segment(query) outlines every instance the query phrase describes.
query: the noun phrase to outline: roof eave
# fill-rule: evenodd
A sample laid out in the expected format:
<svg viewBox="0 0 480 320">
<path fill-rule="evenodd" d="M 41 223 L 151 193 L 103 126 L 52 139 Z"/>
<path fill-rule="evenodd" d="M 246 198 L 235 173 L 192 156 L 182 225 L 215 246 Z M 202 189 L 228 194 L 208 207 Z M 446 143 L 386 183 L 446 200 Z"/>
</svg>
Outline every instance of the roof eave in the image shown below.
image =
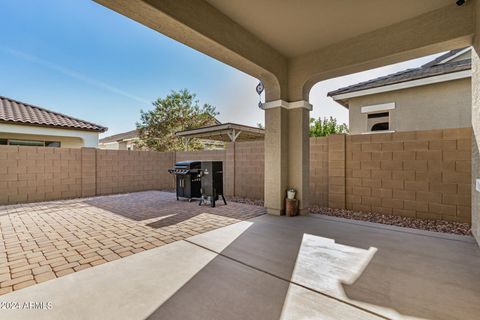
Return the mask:
<svg viewBox="0 0 480 320">
<path fill-rule="evenodd" d="M 101 127 L 101 129 L 97 129 L 79 128 L 75 127 L 59 126 L 43 124 L 36 123 L 32 123 L 16 121 L 12 121 L 0 120 L 0 123 L 16 125 L 25 126 L 31 126 L 48 128 L 57 129 L 61 129 L 79 131 L 83 131 L 94 132 L 103 133 L 107 131 L 109 129 L 106 127 Z"/>
<path fill-rule="evenodd" d="M 400 82 L 365 89 L 345 92 L 341 93 L 330 92 L 328 96 L 332 97 L 334 100 L 342 104 L 340 101 L 352 98 L 386 92 L 410 88 L 422 86 L 432 84 L 451 81 L 462 79 L 466 78 L 471 77 L 471 69 L 452 72 L 426 77 Z"/>
</svg>

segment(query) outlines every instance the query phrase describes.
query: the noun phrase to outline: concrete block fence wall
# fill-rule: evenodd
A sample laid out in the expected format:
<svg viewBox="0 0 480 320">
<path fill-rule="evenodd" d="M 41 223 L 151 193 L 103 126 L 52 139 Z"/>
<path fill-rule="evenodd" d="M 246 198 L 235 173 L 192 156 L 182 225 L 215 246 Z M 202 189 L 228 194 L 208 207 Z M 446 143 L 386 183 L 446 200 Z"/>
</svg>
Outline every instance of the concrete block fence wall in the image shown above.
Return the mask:
<svg viewBox="0 0 480 320">
<path fill-rule="evenodd" d="M 346 136 L 346 208 L 349 209 L 423 218 L 471 222 L 471 187 L 472 131 L 469 127 L 463 129 L 452 129 Z"/>
<path fill-rule="evenodd" d="M 310 138 L 310 175 L 309 180 L 310 194 L 309 203 L 324 207 L 328 207 L 329 199 L 329 152 L 329 139 L 325 137 Z M 345 192 L 343 191 L 343 196 L 345 196 Z"/>
<path fill-rule="evenodd" d="M 14 204 L 18 203 L 64 199 L 156 189 L 173 189 L 173 177 L 166 172 L 174 161 L 174 153 L 167 153 L 132 151 L 101 150 L 93 148 L 74 149 L 6 146 L 0 146 L 0 204 Z"/>
<path fill-rule="evenodd" d="M 148 152 L 136 151 L 134 152 L 110 150 L 96 150 L 96 183 L 97 187 L 96 192 L 97 195 L 104 195 L 158 189 L 173 189 L 173 177 L 166 171 L 172 167 L 175 160 L 173 152 L 159 153 L 161 152 Z M 82 177 L 84 175 L 82 167 Z"/>
<path fill-rule="evenodd" d="M 246 142 L 233 144 L 228 147 L 235 148 L 234 161 L 235 172 L 234 170 L 235 179 L 234 183 L 235 188 L 231 194 L 240 197 L 252 199 L 263 199 L 264 195 L 264 168 L 265 164 L 264 157 L 264 145 L 263 141 L 254 141 L 250 142 Z"/>
<path fill-rule="evenodd" d="M 398 215 L 471 222 L 471 128 L 453 129 L 361 135 L 336 135 L 310 139 L 310 189 L 309 204 L 323 206 Z M 178 161 L 191 160 L 224 160 L 225 195 L 258 199 L 263 199 L 264 178 L 264 141 L 228 144 L 226 151 L 156 152 L 101 150 L 92 148 L 72 149 L 0 146 L 0 204 L 10 204 L 94 196 L 155 189 L 162 190 L 174 188 L 174 178 L 166 171 Z"/>
</svg>

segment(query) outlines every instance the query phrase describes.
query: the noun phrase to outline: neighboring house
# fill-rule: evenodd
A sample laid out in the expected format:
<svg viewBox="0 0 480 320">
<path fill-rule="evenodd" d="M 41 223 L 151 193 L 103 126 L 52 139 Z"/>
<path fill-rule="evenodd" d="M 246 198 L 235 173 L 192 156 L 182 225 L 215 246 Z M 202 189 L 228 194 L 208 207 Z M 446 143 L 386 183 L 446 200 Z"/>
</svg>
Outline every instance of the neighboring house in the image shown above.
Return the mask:
<svg viewBox="0 0 480 320">
<path fill-rule="evenodd" d="M 135 143 L 138 139 L 139 134 L 137 130 L 132 130 L 130 131 L 110 136 L 100 139 L 99 144 L 99 149 L 118 150 L 137 150 Z"/>
<path fill-rule="evenodd" d="M 36 146 L 39 147 L 56 147 L 69 148 L 92 147 L 98 147 L 98 137 L 100 133 L 107 131 L 107 128 L 93 123 L 81 120 L 56 112 L 5 97 L 0 96 L 0 145 Z"/>
<path fill-rule="evenodd" d="M 100 139 L 99 144 L 99 149 L 118 150 L 139 150 L 135 143 L 139 138 L 139 130 L 132 130 L 130 131 L 110 136 Z M 225 148 L 225 144 L 223 142 L 214 140 L 206 139 L 200 139 L 200 141 L 203 145 L 203 150 L 220 150 Z M 212 122 L 216 125 L 222 124 L 216 119 Z"/>
<path fill-rule="evenodd" d="M 418 68 L 403 71 L 329 92 L 329 96 L 349 110 L 349 127 L 350 133 L 354 134 L 378 131 L 404 131 L 425 130 L 445 128 L 454 128 L 471 127 L 471 47 L 451 51 Z"/>
</svg>

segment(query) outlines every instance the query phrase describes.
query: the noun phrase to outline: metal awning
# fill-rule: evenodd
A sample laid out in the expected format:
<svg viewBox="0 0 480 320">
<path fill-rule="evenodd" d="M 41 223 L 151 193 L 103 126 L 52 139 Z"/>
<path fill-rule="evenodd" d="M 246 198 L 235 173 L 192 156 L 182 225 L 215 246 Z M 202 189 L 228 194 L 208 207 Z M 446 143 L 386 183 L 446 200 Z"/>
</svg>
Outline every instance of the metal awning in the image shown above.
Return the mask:
<svg viewBox="0 0 480 320">
<path fill-rule="evenodd" d="M 264 129 L 248 126 L 232 123 L 226 123 L 224 124 L 214 125 L 195 129 L 176 132 L 176 136 L 188 139 L 193 138 L 197 138 L 221 141 L 226 142 L 237 142 L 259 140 L 263 140 L 265 133 Z"/>
</svg>

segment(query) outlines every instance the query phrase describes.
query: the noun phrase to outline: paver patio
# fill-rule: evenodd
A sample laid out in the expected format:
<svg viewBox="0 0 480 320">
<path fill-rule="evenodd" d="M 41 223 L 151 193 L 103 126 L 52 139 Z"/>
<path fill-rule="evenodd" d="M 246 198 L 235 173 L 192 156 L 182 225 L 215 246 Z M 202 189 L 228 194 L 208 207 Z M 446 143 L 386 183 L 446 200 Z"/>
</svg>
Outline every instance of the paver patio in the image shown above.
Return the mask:
<svg viewBox="0 0 480 320">
<path fill-rule="evenodd" d="M 216 208 L 200 206 L 196 202 L 176 201 L 174 193 L 155 191 L 144 192 L 60 201 L 4 206 L 0 206 L 0 234 L 2 238 L 0 245 L 0 294 L 3 294 L 111 261 L 189 237 L 263 214 L 265 208 L 237 203 L 230 203 L 226 206 L 218 204 Z"/>
</svg>

